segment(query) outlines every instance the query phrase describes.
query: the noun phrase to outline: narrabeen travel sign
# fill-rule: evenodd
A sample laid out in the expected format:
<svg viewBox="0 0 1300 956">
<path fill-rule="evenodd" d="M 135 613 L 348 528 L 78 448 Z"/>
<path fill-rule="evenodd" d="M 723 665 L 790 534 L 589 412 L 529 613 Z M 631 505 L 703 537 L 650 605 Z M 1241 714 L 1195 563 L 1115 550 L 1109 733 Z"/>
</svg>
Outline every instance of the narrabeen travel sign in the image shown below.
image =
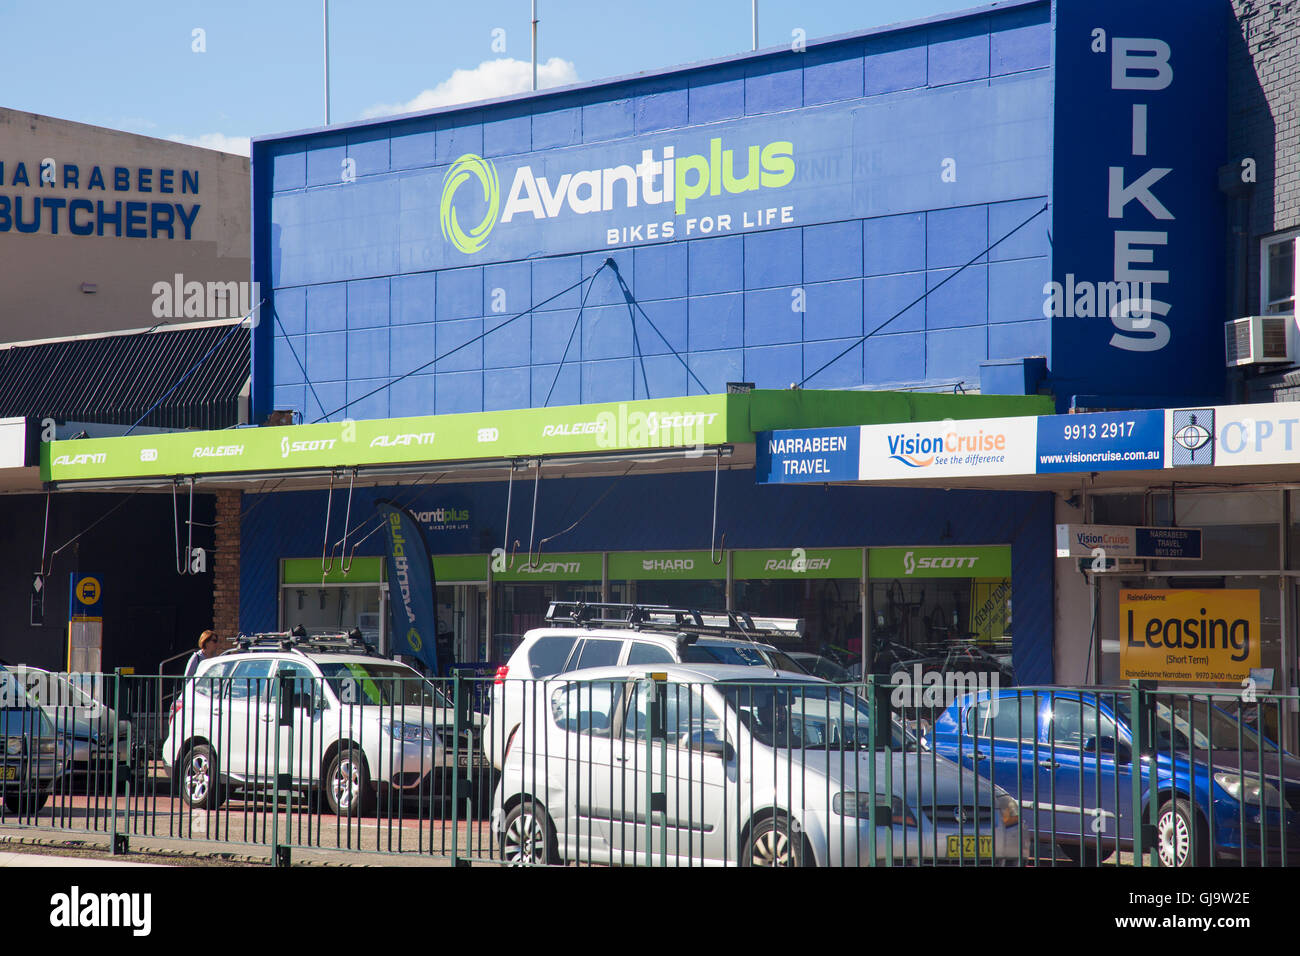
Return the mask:
<svg viewBox="0 0 1300 956">
<path fill-rule="evenodd" d="M 374 465 L 700 447 L 753 439 L 738 415 L 727 416 L 734 396 L 719 395 L 631 402 L 394 419 L 348 421 L 307 425 L 161 434 L 48 443 L 42 446 L 42 477 L 49 481 L 284 471 Z"/>
</svg>

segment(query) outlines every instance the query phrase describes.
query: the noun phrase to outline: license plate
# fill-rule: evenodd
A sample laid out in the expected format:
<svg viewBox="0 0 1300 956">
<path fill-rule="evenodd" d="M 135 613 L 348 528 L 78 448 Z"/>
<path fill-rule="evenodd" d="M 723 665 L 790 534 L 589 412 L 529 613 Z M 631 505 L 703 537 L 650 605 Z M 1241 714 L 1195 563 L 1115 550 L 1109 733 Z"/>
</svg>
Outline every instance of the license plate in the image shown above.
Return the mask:
<svg viewBox="0 0 1300 956">
<path fill-rule="evenodd" d="M 991 858 L 993 854 L 993 836 L 948 836 L 947 840 L 948 852 L 948 857 L 964 857 L 974 859 L 977 855 L 982 858 Z"/>
<path fill-rule="evenodd" d="M 18 780 L 18 768 L 15 766 L 4 766 L 0 772 L 0 778 L 9 781 Z"/>
<path fill-rule="evenodd" d="M 460 754 L 458 757 L 458 767 L 466 767 L 470 766 L 470 756 L 467 754 Z"/>
</svg>

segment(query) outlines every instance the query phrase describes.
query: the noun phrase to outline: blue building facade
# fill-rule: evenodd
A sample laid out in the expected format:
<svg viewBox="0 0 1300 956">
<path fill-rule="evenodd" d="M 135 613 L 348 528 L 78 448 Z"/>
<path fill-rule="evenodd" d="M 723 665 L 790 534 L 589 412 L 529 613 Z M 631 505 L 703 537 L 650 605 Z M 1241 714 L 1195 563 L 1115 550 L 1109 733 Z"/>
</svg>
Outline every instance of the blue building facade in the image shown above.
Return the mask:
<svg viewBox="0 0 1300 956">
<path fill-rule="evenodd" d="M 253 143 L 254 275 L 267 301 L 253 339 L 253 418 L 292 409 L 304 423 L 504 410 L 720 393 L 737 381 L 763 388 L 948 390 L 1053 395 L 1058 408 L 1154 406 L 1219 398 L 1222 392 L 1222 207 L 1213 183 L 1222 158 L 1223 77 L 1202 64 L 1222 62 L 1228 15 L 1220 2 L 1022 0 L 948 17 L 677 69 L 420 114 L 258 139 Z M 1012 549 L 1017 607 L 1016 662 L 1023 679 L 1051 680 L 1051 496 L 981 493 L 958 500 L 940 493 L 834 489 L 821 498 L 808 489 L 754 489 L 751 471 L 731 475 L 732 548 L 1004 544 Z M 245 629 L 284 625 L 284 581 L 274 562 L 313 553 L 295 514 L 316 514 L 320 496 L 280 496 L 287 519 L 245 519 L 241 597 Z M 618 550 L 698 547 L 697 522 L 677 516 L 648 528 L 617 519 L 579 533 L 567 548 Z M 467 485 L 469 538 L 444 547 L 449 553 L 486 552 L 505 520 L 478 522 L 502 488 Z M 651 494 L 694 501 L 698 476 L 661 476 Z M 975 527 L 962 516 L 981 510 L 1000 519 Z M 770 520 L 776 512 L 803 516 L 795 529 Z M 1042 538 L 1042 568 L 1027 549 Z"/>
</svg>

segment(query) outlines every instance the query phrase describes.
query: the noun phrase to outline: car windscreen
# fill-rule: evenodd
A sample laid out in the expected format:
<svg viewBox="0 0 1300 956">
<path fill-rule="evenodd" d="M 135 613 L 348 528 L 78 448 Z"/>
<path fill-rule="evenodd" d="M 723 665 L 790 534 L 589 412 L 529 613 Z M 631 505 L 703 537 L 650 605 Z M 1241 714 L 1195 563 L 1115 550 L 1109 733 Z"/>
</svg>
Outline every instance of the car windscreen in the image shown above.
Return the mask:
<svg viewBox="0 0 1300 956">
<path fill-rule="evenodd" d="M 1212 742 L 1214 750 L 1239 749 L 1247 751 L 1278 752 L 1278 747 L 1249 726 L 1217 707 L 1210 706 L 1206 700 L 1190 701 L 1186 698 L 1173 700 L 1172 706 L 1160 701 L 1156 706 L 1156 746 L 1158 751 L 1167 751 L 1171 748 L 1178 751 L 1209 750 Z M 1120 695 L 1116 702 L 1116 709 L 1123 720 L 1131 727 L 1132 723 L 1127 699 Z"/>
<path fill-rule="evenodd" d="M 740 644 L 723 644 L 703 642 L 686 645 L 682 655 L 682 663 L 702 663 L 711 664 L 716 663 L 736 665 L 764 667 L 769 666 L 759 649 Z M 793 668 L 797 671 L 802 668 Z"/>
<path fill-rule="evenodd" d="M 406 707 L 450 707 L 443 693 L 411 669 L 388 664 L 364 662 L 317 662 L 322 674 L 343 705 L 355 704 Z"/>
<path fill-rule="evenodd" d="M 812 750 L 848 750 L 869 749 L 871 745 L 870 714 L 867 702 L 852 691 L 843 687 L 818 683 L 762 682 L 721 682 L 714 686 L 726 701 L 729 709 L 760 743 L 773 747 Z M 916 743 L 895 720 L 892 725 L 891 746 L 898 750 L 915 749 Z"/>
<path fill-rule="evenodd" d="M 43 737 L 53 737 L 56 733 L 52 723 L 40 710 L 27 707 L 0 707 L 0 737 L 20 737 L 24 736 Z"/>
</svg>

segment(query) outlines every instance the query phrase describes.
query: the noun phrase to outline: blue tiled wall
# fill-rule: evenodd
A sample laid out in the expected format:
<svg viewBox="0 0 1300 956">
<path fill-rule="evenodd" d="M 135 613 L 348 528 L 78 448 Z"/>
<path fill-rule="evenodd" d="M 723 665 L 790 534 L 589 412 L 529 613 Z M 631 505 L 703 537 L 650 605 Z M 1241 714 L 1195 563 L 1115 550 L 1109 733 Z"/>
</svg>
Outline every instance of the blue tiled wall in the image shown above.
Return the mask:
<svg viewBox="0 0 1300 956">
<path fill-rule="evenodd" d="M 619 139 L 691 125 L 852 101 L 896 105 L 904 120 L 915 97 L 946 97 L 969 86 L 1033 82 L 1015 100 L 1050 115 L 1050 8 L 1042 2 L 902 31 L 844 39 L 797 54 L 771 55 L 464 111 L 255 143 L 255 272 L 271 296 L 275 316 L 255 335 L 254 396 L 258 410 L 297 408 L 306 418 L 388 417 L 619 399 L 721 391 L 729 380 L 780 388 L 806 379 L 808 387 L 978 386 L 981 360 L 1050 353 L 1050 326 L 1040 310 L 1051 267 L 1045 215 L 987 253 L 988 247 L 1042 207 L 1050 190 L 1050 163 L 1044 155 L 1040 182 L 1006 182 L 1004 197 L 973 203 L 926 186 L 920 206 L 904 213 L 556 256 L 541 248 L 529 259 L 450 269 L 431 270 L 426 248 L 430 181 L 409 171 L 440 169 L 466 151 L 496 157 Z M 582 315 L 578 282 L 610 256 L 635 303 L 607 269 L 591 287 Z M 894 141 L 879 142 L 878 150 L 908 150 L 909 128 L 901 121 Z M 953 116 L 956 138 L 981 125 L 981 117 Z M 354 160 L 357 181 L 339 188 L 340 169 Z M 531 308 L 499 332 L 492 328 Z M 376 394 L 335 411 L 378 387 Z"/>
</svg>

